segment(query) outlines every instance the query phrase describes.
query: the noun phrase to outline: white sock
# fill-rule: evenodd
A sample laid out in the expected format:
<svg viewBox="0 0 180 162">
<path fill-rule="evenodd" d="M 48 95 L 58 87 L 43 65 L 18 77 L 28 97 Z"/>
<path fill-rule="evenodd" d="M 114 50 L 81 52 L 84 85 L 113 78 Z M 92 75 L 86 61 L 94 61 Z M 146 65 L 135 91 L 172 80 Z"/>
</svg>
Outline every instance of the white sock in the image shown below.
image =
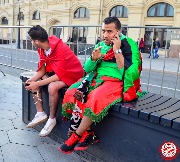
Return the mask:
<svg viewBox="0 0 180 162">
<path fill-rule="evenodd" d="M 56 122 L 56 118 L 53 118 L 53 119 L 49 117 L 48 121 L 51 123 L 52 123 Z"/>
<path fill-rule="evenodd" d="M 45 114 L 44 111 L 42 112 L 37 112 L 36 115 L 39 116 L 43 116 Z"/>
</svg>

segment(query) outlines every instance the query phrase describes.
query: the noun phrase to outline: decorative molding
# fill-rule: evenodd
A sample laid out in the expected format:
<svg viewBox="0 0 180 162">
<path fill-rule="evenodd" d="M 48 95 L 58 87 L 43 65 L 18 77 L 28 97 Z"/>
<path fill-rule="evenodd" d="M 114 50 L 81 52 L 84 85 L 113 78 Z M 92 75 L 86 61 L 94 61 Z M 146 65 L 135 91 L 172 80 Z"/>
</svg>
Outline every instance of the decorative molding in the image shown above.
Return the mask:
<svg viewBox="0 0 180 162">
<path fill-rule="evenodd" d="M 163 1 L 155 0 L 156 1 L 152 0 L 147 0 L 145 4 L 144 3 L 145 8 L 144 6 L 143 10 L 145 14 L 144 15 L 145 18 L 147 16 L 147 12 L 150 7 L 157 3 L 159 3 Z M 175 8 L 177 7 L 175 3 L 175 0 L 165 0 L 162 2 L 170 4 L 170 6 L 171 4 L 174 9 L 174 13 L 175 12 Z"/>
<path fill-rule="evenodd" d="M 53 17 L 55 16 L 51 15 L 52 17 L 47 20 L 48 25 L 55 25 L 57 23 L 62 21 L 63 20 L 57 17 Z"/>
<path fill-rule="evenodd" d="M 71 10 L 71 11 L 74 11 L 81 7 L 86 7 L 88 10 L 91 5 L 89 4 L 91 3 L 84 2 L 80 2 L 82 3 L 75 1 L 72 3 Z M 75 12 L 73 12 L 73 13 L 74 13 Z"/>
<path fill-rule="evenodd" d="M 174 7 L 175 7 L 176 1 L 174 0 L 166 0 L 162 1 L 156 0 L 146 0 L 145 5 L 144 3 L 145 8 L 148 8 L 157 3 L 158 3 L 162 2 L 167 3 L 173 6 Z"/>
<path fill-rule="evenodd" d="M 34 8 L 36 7 L 30 7 L 30 9 L 29 13 L 32 14 L 36 11 L 39 11 L 41 15 L 41 12 L 42 8 L 38 7 Z"/>
<path fill-rule="evenodd" d="M 117 1 L 119 0 L 112 0 L 110 1 L 106 1 L 108 2 L 104 4 L 104 8 L 105 6 L 108 11 L 109 8 L 109 10 L 115 6 L 120 5 L 125 6 L 126 7 L 130 5 L 130 4 L 129 0 L 126 1 L 122 0 Z M 132 1 L 131 0 L 131 2 L 132 2 Z"/>
<path fill-rule="evenodd" d="M 7 15 L 10 15 L 6 12 L 4 12 L 0 14 L 0 22 L 4 16 L 5 17 L 9 20 L 9 17 L 11 17 Z"/>
</svg>

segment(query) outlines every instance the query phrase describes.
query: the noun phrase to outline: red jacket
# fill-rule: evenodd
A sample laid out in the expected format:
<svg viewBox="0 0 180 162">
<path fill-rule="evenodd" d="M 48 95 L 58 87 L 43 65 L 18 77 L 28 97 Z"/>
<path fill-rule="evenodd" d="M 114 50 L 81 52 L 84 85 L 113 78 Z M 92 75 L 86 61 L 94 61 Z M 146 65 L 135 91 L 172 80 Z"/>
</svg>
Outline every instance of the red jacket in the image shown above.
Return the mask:
<svg viewBox="0 0 180 162">
<path fill-rule="evenodd" d="M 139 46 L 140 48 L 145 46 L 145 44 L 144 40 L 140 40 Z"/>
<path fill-rule="evenodd" d="M 55 36 L 52 36 L 48 38 L 48 39 L 51 49 L 51 53 L 47 56 L 45 55 L 44 50 L 44 49 L 39 48 L 38 51 L 40 58 L 37 71 L 46 63 L 46 72 L 54 71 L 60 80 L 61 80 L 69 86 L 74 83 L 79 79 L 82 77 L 83 77 L 84 71 L 80 62 L 77 57 L 69 47 L 68 45 L 67 45 L 60 39 Z"/>
</svg>

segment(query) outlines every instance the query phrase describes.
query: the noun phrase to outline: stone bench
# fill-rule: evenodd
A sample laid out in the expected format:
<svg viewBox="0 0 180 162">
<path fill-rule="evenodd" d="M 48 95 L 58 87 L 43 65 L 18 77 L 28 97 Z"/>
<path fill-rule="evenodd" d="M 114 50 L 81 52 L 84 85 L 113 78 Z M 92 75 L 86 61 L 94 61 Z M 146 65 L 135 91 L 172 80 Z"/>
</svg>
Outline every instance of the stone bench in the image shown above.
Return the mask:
<svg viewBox="0 0 180 162">
<path fill-rule="evenodd" d="M 169 142 L 173 141 L 176 145 L 180 147 L 180 100 L 164 96 L 157 94 L 148 93 L 143 97 L 134 102 L 128 103 L 118 103 L 114 105 L 102 122 L 93 126 L 93 128 L 99 138 L 99 143 L 90 146 L 87 150 L 83 151 L 76 151 L 79 155 L 88 160 L 94 162 L 101 162 L 105 161 L 110 162 L 150 162 L 157 161 L 155 162 L 163 161 L 161 153 L 160 154 L 159 149 L 165 141 Z M 69 122 L 62 121 L 61 110 L 61 103 L 66 89 L 63 89 L 59 91 L 60 100 L 57 115 L 57 121 L 58 123 L 49 136 L 51 138 L 58 142 L 62 142 L 67 139 L 67 131 L 69 126 Z M 35 106 L 30 92 L 26 91 L 22 83 L 22 119 L 26 124 L 30 122 L 33 118 L 36 112 Z M 47 86 L 42 87 L 43 102 L 43 106 L 46 113 L 49 114 Z M 23 83 L 33 74 L 31 73 L 22 73 L 20 77 Z M 44 124 L 42 124 L 34 128 L 39 131 L 43 128 Z M 179 156 L 173 161 L 180 161 L 180 156 Z"/>
</svg>

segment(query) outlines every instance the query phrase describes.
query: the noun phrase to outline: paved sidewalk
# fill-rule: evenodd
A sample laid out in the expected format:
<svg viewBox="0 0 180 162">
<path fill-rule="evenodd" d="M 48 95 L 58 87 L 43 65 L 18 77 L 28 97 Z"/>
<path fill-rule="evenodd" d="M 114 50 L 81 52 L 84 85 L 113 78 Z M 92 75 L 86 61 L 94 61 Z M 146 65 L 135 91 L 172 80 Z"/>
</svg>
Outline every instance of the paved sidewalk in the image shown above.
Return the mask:
<svg viewBox="0 0 180 162">
<path fill-rule="evenodd" d="M 166 73 L 173 74 L 177 75 L 178 67 L 180 61 L 179 58 L 165 58 L 165 56 L 161 54 L 160 56 L 159 54 L 159 58 L 156 59 L 148 58 L 149 54 L 145 53 L 143 53 L 143 71 L 148 71 L 150 70 L 155 72 L 159 72 L 163 73 L 162 72 Z M 83 64 L 85 60 L 85 56 L 83 55 L 79 55 L 78 57 L 82 64 Z M 180 71 L 178 74 L 180 75 Z M 88 59 L 88 56 L 87 57 Z"/>
<path fill-rule="evenodd" d="M 29 129 L 25 128 L 25 124 L 22 121 L 22 98 L 21 81 L 18 76 L 23 72 L 19 69 L 18 71 L 13 68 L 7 67 L 1 65 L 0 70 L 11 75 L 7 75 L 4 77 L 0 71 L 0 83 L 1 87 L 0 92 L 0 120 L 1 118 L 0 127 L 0 162 L 57 162 L 55 161 L 64 162 L 82 162 L 83 160 L 75 153 L 69 155 L 65 155 L 59 152 L 57 149 L 60 144 L 54 141 L 47 137 L 43 138 L 40 138 L 37 131 L 33 129 Z M 166 58 L 162 55 L 157 59 L 151 59 L 147 58 L 149 54 L 143 54 L 143 70 L 147 70 L 151 69 L 152 71 L 161 72 L 163 71 L 163 67 L 165 73 L 177 74 L 178 67 L 179 63 L 179 59 L 175 58 Z M 80 60 L 83 61 L 83 56 L 80 56 Z M 165 60 L 165 66 L 163 65 Z"/>
<path fill-rule="evenodd" d="M 173 74 L 177 75 L 177 71 L 179 76 L 180 72 L 180 71 L 178 73 L 178 65 L 179 67 L 179 71 L 180 69 L 180 67 L 179 62 L 180 62 L 179 58 L 165 58 L 164 55 L 160 55 L 159 58 L 156 59 L 148 58 L 149 54 L 143 54 L 143 70 L 149 71 L 150 70 L 156 72 L 162 72 L 166 73 Z"/>
<path fill-rule="evenodd" d="M 82 162 L 83 160 L 75 153 L 67 155 L 60 153 L 57 149 L 60 144 L 54 141 L 47 137 L 43 138 L 39 137 L 37 131 L 33 129 L 27 129 L 22 121 L 22 98 L 21 81 L 18 77 L 20 76 L 15 77 L 8 75 L 4 76 L 0 71 L 0 86 L 1 84 L 0 93 L 0 150 L 0 162 L 58 162 Z"/>
</svg>

